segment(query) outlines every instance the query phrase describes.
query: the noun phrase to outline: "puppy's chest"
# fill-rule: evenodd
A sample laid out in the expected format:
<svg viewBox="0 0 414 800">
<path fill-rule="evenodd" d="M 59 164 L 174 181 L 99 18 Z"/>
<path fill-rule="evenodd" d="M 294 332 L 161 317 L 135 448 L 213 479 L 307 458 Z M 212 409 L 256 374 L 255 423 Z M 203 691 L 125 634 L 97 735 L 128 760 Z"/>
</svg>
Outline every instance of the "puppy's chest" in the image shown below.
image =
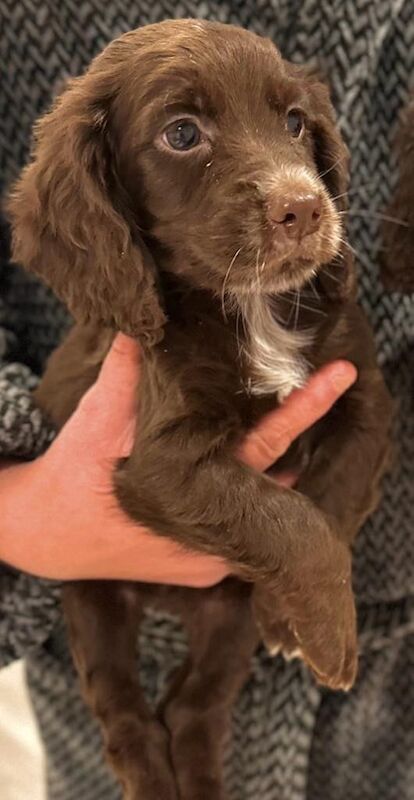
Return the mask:
<svg viewBox="0 0 414 800">
<path fill-rule="evenodd" d="M 185 325 L 171 319 L 164 342 L 159 349 L 160 364 L 165 364 L 171 396 L 171 381 L 177 384 L 184 402 L 202 390 L 203 404 L 207 408 L 211 399 L 215 407 L 223 406 L 223 414 L 230 413 L 238 407 L 244 419 L 250 408 L 273 406 L 275 396 L 281 402 L 296 388 L 303 386 L 309 375 L 310 366 L 306 358 L 312 339 L 312 334 L 298 330 L 291 330 L 276 320 L 266 301 L 247 303 L 236 313 L 225 319 L 217 310 L 210 314 L 203 313 L 204 309 L 193 308 L 191 316 L 185 316 Z"/>
<path fill-rule="evenodd" d="M 308 336 L 301 334 L 292 334 L 282 329 L 276 332 L 273 339 L 266 342 L 262 339 L 257 340 L 253 338 L 249 341 L 247 355 L 248 382 L 247 387 L 250 394 L 257 396 L 275 394 L 281 403 L 293 390 L 301 387 L 305 384 L 309 374 L 309 365 L 303 354 L 305 349 L 309 342 Z"/>
<path fill-rule="evenodd" d="M 258 304 L 247 309 L 245 316 L 246 338 L 244 349 L 244 358 L 247 377 L 247 391 L 254 396 L 276 395 L 280 403 L 295 389 L 303 386 L 308 378 L 310 367 L 305 354 L 314 339 L 311 331 L 290 330 L 275 319 L 270 310 Z"/>
</svg>

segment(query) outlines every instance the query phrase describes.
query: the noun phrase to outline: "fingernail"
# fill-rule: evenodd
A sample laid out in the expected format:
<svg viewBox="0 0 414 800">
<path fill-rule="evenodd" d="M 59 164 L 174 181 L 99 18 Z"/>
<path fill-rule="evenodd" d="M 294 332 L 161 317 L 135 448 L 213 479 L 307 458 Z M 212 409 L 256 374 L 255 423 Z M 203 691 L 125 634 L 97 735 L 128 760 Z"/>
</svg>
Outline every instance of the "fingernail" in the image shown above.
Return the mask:
<svg viewBox="0 0 414 800">
<path fill-rule="evenodd" d="M 341 364 L 338 364 L 331 376 L 331 382 L 336 391 L 343 392 L 355 382 L 357 375 L 355 368 L 350 364 L 345 363 Z"/>
</svg>

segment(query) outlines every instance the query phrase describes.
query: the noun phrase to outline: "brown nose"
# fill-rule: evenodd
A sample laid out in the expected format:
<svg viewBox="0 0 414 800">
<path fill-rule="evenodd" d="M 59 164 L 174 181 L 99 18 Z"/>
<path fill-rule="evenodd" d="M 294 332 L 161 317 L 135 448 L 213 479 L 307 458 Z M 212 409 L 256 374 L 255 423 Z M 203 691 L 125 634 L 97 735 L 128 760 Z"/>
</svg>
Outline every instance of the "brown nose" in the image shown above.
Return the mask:
<svg viewBox="0 0 414 800">
<path fill-rule="evenodd" d="M 303 194 L 286 195 L 276 196 L 269 205 L 269 214 L 272 224 L 283 230 L 288 237 L 299 240 L 308 235 L 317 231 L 320 225 L 322 204 L 321 199 L 318 195 L 310 193 Z"/>
</svg>

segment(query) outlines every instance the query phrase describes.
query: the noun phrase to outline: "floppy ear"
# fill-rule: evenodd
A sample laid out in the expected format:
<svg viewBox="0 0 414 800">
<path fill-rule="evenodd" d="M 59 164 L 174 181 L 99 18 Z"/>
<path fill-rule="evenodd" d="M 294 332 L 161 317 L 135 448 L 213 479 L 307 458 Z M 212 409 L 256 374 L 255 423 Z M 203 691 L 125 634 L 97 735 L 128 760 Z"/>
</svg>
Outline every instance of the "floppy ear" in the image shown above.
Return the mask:
<svg viewBox="0 0 414 800">
<path fill-rule="evenodd" d="M 386 288 L 392 291 L 414 292 L 414 96 L 403 110 L 400 119 L 395 144 L 398 166 L 398 181 L 390 204 L 386 211 L 387 218 L 382 226 L 384 249 L 381 259 L 382 272 L 381 277 Z"/>
<path fill-rule="evenodd" d="M 317 67 L 293 65 L 293 75 L 304 81 L 311 103 L 313 115 L 311 120 L 315 162 L 320 176 L 333 200 L 338 212 L 346 212 L 348 207 L 347 194 L 349 179 L 349 152 L 339 131 L 336 117 L 331 100 L 328 82 Z M 317 281 L 322 291 L 331 301 L 343 301 L 354 296 L 356 291 L 356 274 L 352 251 L 346 244 L 342 244 L 339 254 L 330 264 L 320 270 Z M 345 225 L 346 217 L 345 213 L 341 213 L 342 224 Z"/>
<path fill-rule="evenodd" d="M 116 89 L 114 70 L 92 72 L 74 80 L 56 102 L 50 113 L 46 114 L 36 125 L 32 161 L 23 172 L 8 201 L 8 210 L 11 216 L 14 259 L 43 279 L 67 305 L 74 317 L 81 322 L 93 321 L 117 329 L 151 344 L 162 338 L 162 327 L 165 320 L 159 301 L 156 285 L 156 268 L 138 233 L 127 220 L 122 209 L 122 197 L 118 192 L 110 135 L 110 110 Z"/>
</svg>

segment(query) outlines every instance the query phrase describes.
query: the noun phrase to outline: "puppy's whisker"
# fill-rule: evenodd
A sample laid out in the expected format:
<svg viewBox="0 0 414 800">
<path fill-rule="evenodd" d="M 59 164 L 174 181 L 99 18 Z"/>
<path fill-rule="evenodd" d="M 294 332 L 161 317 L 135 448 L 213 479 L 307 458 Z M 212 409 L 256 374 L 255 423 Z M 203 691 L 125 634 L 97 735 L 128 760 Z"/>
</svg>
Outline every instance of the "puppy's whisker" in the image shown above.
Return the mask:
<svg viewBox="0 0 414 800">
<path fill-rule="evenodd" d="M 348 209 L 350 210 L 342 211 L 338 212 L 338 214 L 343 215 L 357 216 L 370 218 L 388 222 L 408 228 L 412 227 L 409 222 L 389 215 L 378 212 L 364 211 L 366 210 Z"/>
<path fill-rule="evenodd" d="M 300 303 L 301 293 L 300 288 L 297 292 L 297 299 L 295 307 L 295 316 L 294 329 L 296 332 L 298 323 L 300 307 Z"/>
<path fill-rule="evenodd" d="M 349 195 L 349 192 L 347 191 L 344 192 L 331 198 L 332 202 L 334 202 L 344 197 Z"/>
<path fill-rule="evenodd" d="M 312 298 L 317 296 L 318 299 L 320 299 L 319 295 L 315 295 L 315 293 L 310 292 L 303 289 L 301 292 L 302 297 Z M 297 293 L 291 290 L 286 290 L 282 293 L 282 297 L 286 298 L 284 297 L 290 296 L 295 297 Z"/>
<path fill-rule="evenodd" d="M 340 199 L 345 196 L 349 196 L 357 194 L 360 192 L 364 191 L 369 188 L 374 184 L 374 180 L 360 186 L 354 187 L 349 190 L 331 198 L 333 202 Z"/>
<path fill-rule="evenodd" d="M 305 304 L 301 300 L 301 308 L 316 314 L 326 317 L 327 313 L 313 306 L 309 306 Z"/>
<path fill-rule="evenodd" d="M 343 161 L 346 156 L 344 154 L 343 156 L 337 159 L 328 169 L 321 173 L 318 173 L 317 178 L 321 179 L 327 175 L 334 169 Z"/>
<path fill-rule="evenodd" d="M 353 256 L 357 258 L 361 258 L 361 254 L 358 252 L 354 246 L 350 244 L 350 242 L 340 237 L 339 240 L 340 243 L 351 252 Z M 345 259 L 345 255 L 343 253 L 339 252 L 336 257 L 340 257 L 343 261 Z"/>
<path fill-rule="evenodd" d="M 292 294 L 294 299 L 292 300 L 291 301 L 288 297 L 288 304 L 291 306 L 287 321 L 286 326 L 289 327 L 291 320 L 296 308 L 296 304 L 297 300 L 298 292 L 296 289 Z"/>
<path fill-rule="evenodd" d="M 343 237 L 339 237 L 338 240 L 339 243 L 355 254 L 356 254 L 356 252 L 352 245 L 345 239 Z"/>
<path fill-rule="evenodd" d="M 259 260 L 261 252 L 261 248 L 259 247 L 257 251 L 256 260 L 256 268 L 257 288 L 260 293 L 261 281 L 261 280 L 259 268 Z"/>
<path fill-rule="evenodd" d="M 350 244 L 343 236 L 339 235 L 336 240 L 338 244 L 342 245 L 350 250 L 356 255 L 356 251 L 354 249 Z M 321 234 L 321 239 L 331 244 L 331 238 L 329 234 Z M 335 257 L 342 257 L 343 259 L 343 255 L 339 250 Z M 344 213 L 343 211 L 338 213 Z"/>
<path fill-rule="evenodd" d="M 241 359 L 243 353 L 244 347 L 240 339 L 240 320 L 241 318 L 244 325 L 244 320 L 242 314 L 240 305 L 237 304 L 236 310 L 236 314 L 235 329 L 238 352 L 239 359 Z"/>
<path fill-rule="evenodd" d="M 325 317 L 327 316 L 327 313 L 316 307 L 305 304 L 302 299 L 303 292 L 295 292 L 295 301 L 293 301 L 289 298 L 284 296 L 289 293 L 285 292 L 283 296 L 286 302 L 291 308 L 291 309 L 287 324 L 288 324 L 290 319 L 292 315 L 292 312 L 294 309 L 296 314 L 297 306 L 297 295 L 300 294 L 300 308 Z"/>
<path fill-rule="evenodd" d="M 324 271 L 329 278 L 335 282 L 339 284 L 341 283 L 341 280 L 336 276 L 331 273 L 328 268 L 325 268 Z"/>
<path fill-rule="evenodd" d="M 314 278 L 311 278 L 309 282 L 309 284 L 312 290 L 313 295 L 314 295 L 317 300 L 320 300 L 320 296 L 314 284 Z"/>
<path fill-rule="evenodd" d="M 225 306 L 225 299 L 226 285 L 228 281 L 231 271 L 239 255 L 243 249 L 241 246 L 235 253 L 231 260 L 228 268 L 225 275 L 222 286 L 221 299 L 221 304 L 223 316 L 226 322 L 228 321 Z"/>
<path fill-rule="evenodd" d="M 355 247 L 353 246 L 348 242 L 344 241 L 343 243 L 350 251 L 355 257 L 358 257 L 359 254 Z"/>
</svg>

